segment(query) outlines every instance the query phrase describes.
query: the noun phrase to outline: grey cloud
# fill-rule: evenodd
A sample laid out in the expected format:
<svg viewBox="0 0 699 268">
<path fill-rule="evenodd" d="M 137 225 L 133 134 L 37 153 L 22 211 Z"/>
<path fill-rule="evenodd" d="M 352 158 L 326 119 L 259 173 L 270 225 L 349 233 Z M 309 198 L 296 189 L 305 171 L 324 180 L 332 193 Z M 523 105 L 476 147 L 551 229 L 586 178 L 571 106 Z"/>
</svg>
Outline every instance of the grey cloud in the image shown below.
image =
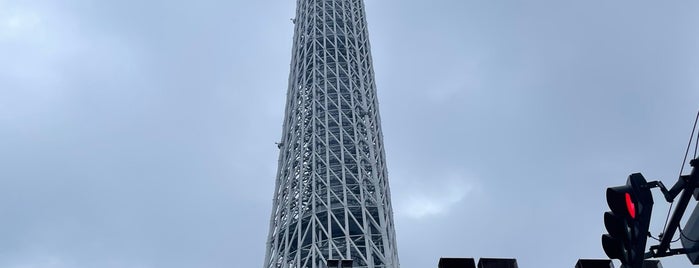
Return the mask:
<svg viewBox="0 0 699 268">
<path fill-rule="evenodd" d="M 219 2 L 139 1 L 0 1 L 0 219 L 0 267 L 253 267 L 262 265 L 278 152 L 273 142 L 279 140 L 289 63 L 294 2 L 248 1 Z M 572 267 L 578 257 L 603 258 L 600 242 L 605 187 L 622 183 L 630 172 L 642 171 L 649 177 L 673 183 L 697 107 L 699 66 L 696 3 L 688 0 L 675 3 L 593 1 L 589 2 L 366 1 L 390 176 L 396 205 L 423 185 L 436 192 L 450 186 L 449 171 L 462 172 L 466 187 L 472 176 L 479 190 L 451 203 L 448 211 L 421 218 L 397 216 L 396 223 L 402 267 L 434 267 L 440 256 L 517 257 L 521 267 Z M 652 229 L 657 235 L 668 205 L 657 201 Z M 21 15 L 26 17 L 24 32 L 9 32 L 7 22 Z M 681 256 L 664 261 L 667 267 L 688 264 Z M 576 243 L 560 243 L 564 235 Z"/>
</svg>

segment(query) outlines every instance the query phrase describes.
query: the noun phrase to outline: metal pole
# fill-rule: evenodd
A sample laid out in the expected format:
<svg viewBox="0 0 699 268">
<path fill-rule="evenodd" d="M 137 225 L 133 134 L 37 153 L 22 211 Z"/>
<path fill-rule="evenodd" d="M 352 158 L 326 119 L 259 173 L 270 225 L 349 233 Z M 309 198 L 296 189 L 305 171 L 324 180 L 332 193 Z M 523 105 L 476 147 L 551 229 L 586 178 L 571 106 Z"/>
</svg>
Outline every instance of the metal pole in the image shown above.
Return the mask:
<svg viewBox="0 0 699 268">
<path fill-rule="evenodd" d="M 689 201 L 693 194 L 694 190 L 697 186 L 697 181 L 699 181 L 699 173 L 697 166 L 699 163 L 699 159 L 695 159 L 689 162 L 693 169 L 689 176 L 681 176 L 679 183 L 685 183 L 684 188 L 677 207 L 674 211 L 666 230 L 663 234 L 659 245 L 650 249 L 657 248 L 657 250 L 653 255 L 656 257 L 660 257 L 672 255 L 667 252 L 669 250 L 671 241 L 679 225 L 679 223 L 688 205 Z"/>
</svg>

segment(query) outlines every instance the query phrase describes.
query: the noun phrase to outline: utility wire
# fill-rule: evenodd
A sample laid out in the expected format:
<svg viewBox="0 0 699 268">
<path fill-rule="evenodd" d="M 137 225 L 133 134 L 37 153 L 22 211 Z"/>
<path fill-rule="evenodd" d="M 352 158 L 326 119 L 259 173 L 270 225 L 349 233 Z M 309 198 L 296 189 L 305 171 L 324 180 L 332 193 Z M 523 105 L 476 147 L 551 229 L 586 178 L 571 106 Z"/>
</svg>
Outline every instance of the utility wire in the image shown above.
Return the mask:
<svg viewBox="0 0 699 268">
<path fill-rule="evenodd" d="M 699 133 L 697 133 L 697 138 L 695 142 L 694 159 L 698 158 L 697 157 L 697 153 L 699 146 Z M 699 111 L 695 120 L 694 128 L 692 134 L 692 138 L 695 130 L 697 125 L 697 121 L 699 121 Z M 691 137 L 690 139 L 690 145 L 691 143 Z"/>
<path fill-rule="evenodd" d="M 688 144 L 678 177 L 681 177 L 684 169 L 689 151 L 691 147 L 691 144 L 694 138 L 694 134 L 696 130 L 697 124 L 698 121 L 699 123 L 699 112 L 697 112 L 697 116 L 696 116 L 692 131 L 690 135 L 689 143 Z M 666 230 L 669 219 L 673 205 L 674 205 L 674 200 L 673 200 L 667 214 L 663 230 L 664 231 Z M 697 150 L 699 143 L 699 133 L 697 133 L 697 142 L 695 142 L 695 146 L 694 159 L 696 159 L 697 155 Z M 676 240 L 672 242 L 676 242 L 679 238 Z"/>
<path fill-rule="evenodd" d="M 692 159 L 697 159 L 697 152 L 699 148 L 699 133 L 697 133 L 697 140 L 696 138 L 695 143 L 694 158 Z M 698 119 L 699 117 L 699 112 L 698 114 Z M 696 126 L 696 123 L 695 124 Z"/>
<path fill-rule="evenodd" d="M 655 240 L 659 242 L 662 242 L 660 238 L 659 237 L 655 237 L 650 234 L 650 231 L 648 234 L 648 237 L 653 238 L 651 239 Z M 671 240 L 670 244 L 678 242 L 681 238 L 681 237 L 676 238 L 678 239 L 672 240 Z M 690 239 L 686 237 L 686 236 L 684 237 L 688 239 Z"/>
<path fill-rule="evenodd" d="M 687 153 L 691 145 L 692 139 L 697 126 L 697 122 L 699 121 L 699 113 L 698 111 L 695 121 L 691 136 L 690 137 L 690 142 L 688 146 L 687 151 L 685 155 L 685 159 L 684 159 L 682 168 L 684 168 L 684 162 L 686 162 Z M 694 155 L 693 159 L 697 159 L 697 154 L 699 146 L 699 133 L 697 133 L 697 138 L 695 141 Z M 699 242 L 698 240 L 695 240 L 688 237 L 684 232 L 681 226 L 678 226 L 679 231 L 681 236 L 688 240 L 692 242 Z"/>
<path fill-rule="evenodd" d="M 690 135 L 690 139 L 687 147 L 680 171 L 679 176 L 682 176 L 683 169 L 684 169 L 689 151 L 691 147 L 691 144 L 693 140 L 695 131 L 696 131 L 697 123 L 699 120 L 699 111 L 696 116 L 692 131 Z M 695 145 L 695 158 L 697 153 L 697 148 Z"/>
</svg>

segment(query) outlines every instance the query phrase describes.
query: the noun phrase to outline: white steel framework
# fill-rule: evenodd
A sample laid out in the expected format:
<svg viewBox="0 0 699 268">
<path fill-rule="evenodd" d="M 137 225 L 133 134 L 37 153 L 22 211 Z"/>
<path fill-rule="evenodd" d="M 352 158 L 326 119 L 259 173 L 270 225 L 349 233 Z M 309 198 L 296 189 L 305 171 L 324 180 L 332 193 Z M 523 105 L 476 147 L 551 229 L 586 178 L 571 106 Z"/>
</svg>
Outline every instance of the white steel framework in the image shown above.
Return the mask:
<svg viewBox="0 0 699 268">
<path fill-rule="evenodd" d="M 392 211 L 373 70 L 363 0 L 298 0 L 295 22 L 295 30 L 282 140 L 279 144 L 280 156 L 264 268 L 325 268 L 328 259 L 351 259 L 356 268 L 399 268 Z"/>
</svg>

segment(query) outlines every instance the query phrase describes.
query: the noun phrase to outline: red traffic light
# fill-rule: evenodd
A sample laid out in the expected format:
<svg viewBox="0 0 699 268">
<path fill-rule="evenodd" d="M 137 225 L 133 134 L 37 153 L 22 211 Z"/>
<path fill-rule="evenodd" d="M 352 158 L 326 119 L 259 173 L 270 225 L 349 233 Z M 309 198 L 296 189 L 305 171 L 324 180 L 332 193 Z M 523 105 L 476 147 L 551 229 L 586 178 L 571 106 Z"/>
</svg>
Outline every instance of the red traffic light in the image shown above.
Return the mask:
<svg viewBox="0 0 699 268">
<path fill-rule="evenodd" d="M 625 193 L 625 197 L 626 205 L 627 210 L 631 218 L 634 219 L 636 218 L 636 212 L 635 205 L 632 199 L 631 200 L 631 196 L 629 193 Z"/>
<path fill-rule="evenodd" d="M 645 254 L 645 249 L 653 202 L 652 195 L 645 179 L 640 173 L 635 173 L 630 175 L 625 185 L 607 188 L 606 194 L 607 202 L 611 211 L 604 212 L 604 221 L 605 227 L 608 232 L 602 236 L 602 245 L 607 256 L 613 259 L 619 259 L 624 267 L 632 267 L 636 268 L 641 267 Z"/>
<path fill-rule="evenodd" d="M 617 215 L 623 215 L 631 220 L 635 220 L 637 216 L 638 212 L 637 199 L 634 189 L 629 185 L 623 185 L 625 186 L 611 187 L 607 189 L 607 202 L 612 211 Z"/>
<path fill-rule="evenodd" d="M 633 190 L 630 185 L 620 186 L 607 188 L 607 202 L 610 208 L 616 215 L 625 217 L 630 220 L 634 219 L 636 215 L 636 207 L 632 195 L 634 195 Z"/>
</svg>

